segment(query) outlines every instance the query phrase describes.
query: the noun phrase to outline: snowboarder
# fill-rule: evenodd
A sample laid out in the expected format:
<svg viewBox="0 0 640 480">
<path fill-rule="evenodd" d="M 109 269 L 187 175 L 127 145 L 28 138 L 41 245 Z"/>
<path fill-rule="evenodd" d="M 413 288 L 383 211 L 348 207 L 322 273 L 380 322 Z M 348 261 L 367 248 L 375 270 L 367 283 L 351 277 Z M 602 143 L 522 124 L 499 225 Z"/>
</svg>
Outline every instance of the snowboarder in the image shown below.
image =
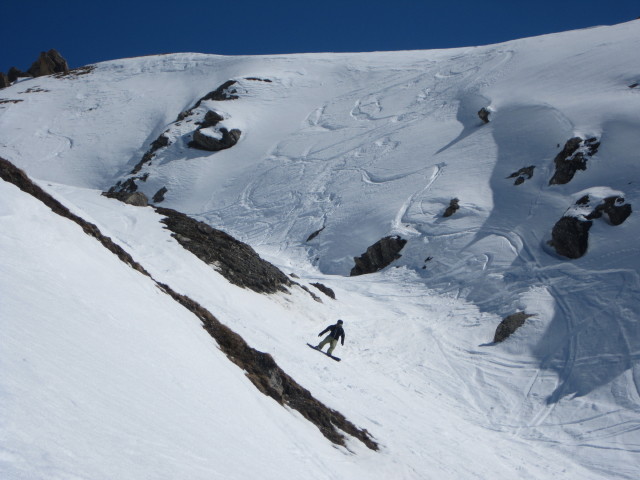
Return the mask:
<svg viewBox="0 0 640 480">
<path fill-rule="evenodd" d="M 335 325 L 331 325 L 318 334 L 319 337 L 325 333 L 329 331 L 330 332 L 315 348 L 321 351 L 324 346 L 328 343 L 331 343 L 327 353 L 331 356 L 333 351 L 337 345 L 338 339 L 341 339 L 341 345 L 344 345 L 345 334 L 344 330 L 342 326 L 343 320 L 339 319 Z"/>
</svg>

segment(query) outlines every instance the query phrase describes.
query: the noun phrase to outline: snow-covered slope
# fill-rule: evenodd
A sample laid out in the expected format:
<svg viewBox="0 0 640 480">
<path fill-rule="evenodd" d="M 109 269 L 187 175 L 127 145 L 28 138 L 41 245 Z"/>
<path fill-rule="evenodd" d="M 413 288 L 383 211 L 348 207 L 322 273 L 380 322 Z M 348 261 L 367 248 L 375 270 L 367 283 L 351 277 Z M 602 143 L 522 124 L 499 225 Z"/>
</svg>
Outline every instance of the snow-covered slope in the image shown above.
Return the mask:
<svg viewBox="0 0 640 480">
<path fill-rule="evenodd" d="M 621 226 L 594 219 L 586 255 L 573 261 L 556 253 L 548 244 L 554 224 L 565 214 L 589 214 L 574 203 L 588 193 L 594 206 L 605 197 L 621 197 L 635 209 L 639 199 L 640 89 L 628 87 L 640 81 L 640 22 L 634 22 L 480 47 L 440 51 L 238 57 L 180 54 L 105 62 L 86 74 L 24 81 L 1 91 L 0 109 L 0 155 L 15 163 L 72 210 L 119 243 L 158 280 L 197 300 L 259 350 L 271 353 L 281 367 L 318 398 L 370 432 L 383 448 L 373 453 L 354 440 L 347 449 L 335 449 L 302 417 L 263 396 L 219 353 L 196 319 L 161 296 L 147 278 L 131 270 L 11 185 L 2 186 L 1 293 L 2 350 L 0 471 L 10 478 L 249 477 L 386 478 L 634 478 L 640 462 L 640 355 L 638 223 L 635 211 Z M 102 197 L 99 192 L 130 179 L 149 197 L 165 186 L 164 206 L 181 211 L 237 236 L 305 285 L 318 281 L 334 289 L 337 299 L 315 302 L 303 291 L 267 296 L 236 288 L 181 247 L 160 224 L 158 214 Z M 408 239 L 399 259 L 381 273 L 348 278 L 354 257 L 388 234 Z M 571 137 L 597 138 L 599 149 L 566 185 L 550 185 L 556 156 Z M 213 153 L 188 147 L 194 129 L 209 109 L 224 117 L 218 126 L 243 132 L 236 146 Z M 338 365 L 304 346 L 337 317 L 346 320 L 347 340 Z M 535 315 L 503 344 L 490 343 L 500 319 L 519 310 Z M 238 99 L 197 101 L 230 79 Z M 141 158 L 162 132 L 168 140 L 142 165 Z M 533 176 L 517 186 L 509 175 L 532 165 Z M 461 208 L 448 219 L 441 215 L 454 197 Z M 490 122 L 484 126 L 477 113 L 483 106 L 490 111 Z"/>
</svg>

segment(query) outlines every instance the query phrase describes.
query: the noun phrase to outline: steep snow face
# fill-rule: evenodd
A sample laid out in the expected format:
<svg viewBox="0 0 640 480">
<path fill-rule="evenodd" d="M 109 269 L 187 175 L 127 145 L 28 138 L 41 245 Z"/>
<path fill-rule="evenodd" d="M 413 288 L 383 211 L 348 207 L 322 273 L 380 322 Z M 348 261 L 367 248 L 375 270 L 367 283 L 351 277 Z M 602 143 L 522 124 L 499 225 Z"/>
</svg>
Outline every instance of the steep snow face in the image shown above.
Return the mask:
<svg viewBox="0 0 640 480">
<path fill-rule="evenodd" d="M 414 447 L 419 440 L 433 446 L 455 424 L 453 443 L 465 444 L 464 428 L 510 433 L 528 448 L 549 454 L 541 445 L 550 442 L 591 470 L 569 469 L 571 475 L 631 478 L 638 464 L 640 353 L 638 223 L 635 211 L 622 225 L 612 226 L 604 217 L 592 221 L 586 255 L 573 261 L 558 255 L 548 243 L 555 223 L 564 215 L 583 215 L 575 203 L 587 194 L 598 201 L 616 195 L 637 209 L 640 144 L 640 88 L 628 88 L 639 81 L 640 22 L 527 39 L 491 46 L 441 51 L 239 57 L 181 54 L 105 62 L 88 75 L 65 78 L 40 78 L 2 90 L 1 97 L 23 101 L 0 104 L 0 153 L 38 179 L 58 184 L 49 188 L 101 225 L 166 279 L 224 314 L 252 345 L 271 353 L 303 383 L 323 392 L 326 385 L 313 379 L 316 373 L 332 386 L 326 400 L 347 404 L 348 413 L 382 439 L 386 436 L 393 461 L 407 466 L 406 478 L 420 478 L 426 447 Z M 324 282 L 340 291 L 336 305 L 293 307 L 289 317 L 252 294 L 237 304 L 225 298 L 226 287 L 218 286 L 219 296 L 190 280 L 188 269 L 163 257 L 166 243 L 140 229 L 138 214 L 120 216 L 113 203 L 77 187 L 103 190 L 131 178 L 149 198 L 166 186 L 164 206 L 178 209 L 245 240 L 269 259 L 306 279 Z M 334 378 L 325 365 L 315 372 L 298 349 L 314 319 L 346 316 L 355 330 L 351 363 Z M 387 234 L 408 239 L 401 258 L 384 272 L 359 279 L 346 278 L 357 256 Z M 572 137 L 598 139 L 599 149 L 566 185 L 550 185 L 556 156 Z M 189 148 L 190 137 L 209 109 L 223 116 L 219 126 L 242 131 L 238 144 L 215 153 Z M 535 315 L 504 344 L 488 346 L 500 317 L 522 310 Z M 228 80 L 234 80 L 235 100 L 202 100 L 192 117 L 177 117 Z M 169 139 L 137 173 L 129 174 L 163 131 Z M 438 419 L 419 411 L 423 401 L 446 420 L 436 426 L 440 435 L 424 434 Z M 533 454 L 524 461 L 541 476 L 553 473 L 549 463 L 536 461 Z M 443 478 L 469 478 L 469 471 L 453 467 Z M 454 197 L 461 208 L 447 219 L 442 214 Z M 468 448 L 476 468 L 488 452 Z M 491 111 L 486 125 L 476 113 L 483 107 Z M 254 318 L 265 310 L 273 312 L 258 326 Z M 360 407 L 360 396 L 376 399 L 370 407 Z M 509 177 L 525 168 L 521 184 Z M 394 411 L 399 397 L 407 418 Z M 498 434 L 495 445 L 514 447 Z M 455 463 L 453 456 L 440 450 L 438 456 Z M 446 464 L 429 471 L 442 477 Z M 445 415 L 444 404 L 457 414 Z M 372 369 L 391 379 L 384 381 Z"/>
</svg>

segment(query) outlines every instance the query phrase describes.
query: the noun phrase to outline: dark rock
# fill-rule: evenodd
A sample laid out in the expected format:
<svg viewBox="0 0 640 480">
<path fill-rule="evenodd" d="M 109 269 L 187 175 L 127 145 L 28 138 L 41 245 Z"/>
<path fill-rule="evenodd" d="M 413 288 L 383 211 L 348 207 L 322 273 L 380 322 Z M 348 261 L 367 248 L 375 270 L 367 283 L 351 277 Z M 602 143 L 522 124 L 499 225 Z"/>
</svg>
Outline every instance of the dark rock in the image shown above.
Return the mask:
<svg viewBox="0 0 640 480">
<path fill-rule="evenodd" d="M 632 89 L 638 87 L 640 84 L 640 83 L 636 82 L 634 83 L 628 86 Z"/>
<path fill-rule="evenodd" d="M 585 217 L 588 220 L 596 219 L 602 217 L 603 213 L 607 215 L 610 224 L 616 226 L 621 224 L 632 214 L 632 208 L 630 204 L 625 203 L 624 197 L 612 196 L 611 197 L 605 198 L 590 214 Z M 577 203 L 584 200 L 585 197 L 587 198 L 586 204 L 589 204 L 589 196 L 587 195 L 575 203 Z"/>
<path fill-rule="evenodd" d="M 549 243 L 556 251 L 560 255 L 573 259 L 581 258 L 586 252 L 588 247 L 588 234 L 593 222 L 590 220 L 580 220 L 578 217 L 566 216 L 560 219 L 554 226 L 552 232 L 552 239 Z"/>
<path fill-rule="evenodd" d="M 203 101 L 207 100 L 222 101 L 230 100 L 234 100 L 239 98 L 235 89 L 230 89 L 231 86 L 237 83 L 235 80 L 229 80 L 221 85 L 215 90 L 211 92 L 206 95 L 198 102 L 197 107 Z"/>
<path fill-rule="evenodd" d="M 272 83 L 272 80 L 255 77 L 246 77 L 246 80 L 255 81 L 265 82 L 268 83 Z"/>
<path fill-rule="evenodd" d="M 205 115 L 203 122 L 199 123 L 201 128 L 205 128 L 215 126 L 221 121 L 224 120 L 224 117 L 218 113 L 210 110 Z"/>
<path fill-rule="evenodd" d="M 311 285 L 315 287 L 330 298 L 335 299 L 336 297 L 334 291 L 330 288 L 320 283 L 311 283 Z"/>
<path fill-rule="evenodd" d="M 4 72 L 0 72 L 0 88 L 5 88 L 11 85 L 11 81 L 10 83 L 9 78 Z"/>
<path fill-rule="evenodd" d="M 478 110 L 478 115 L 485 125 L 486 124 L 490 122 L 489 117 L 491 113 L 491 111 L 484 107 L 479 111 Z"/>
<path fill-rule="evenodd" d="M 455 198 L 450 201 L 450 202 L 449 206 L 448 206 L 443 214 L 443 217 L 449 217 L 455 213 L 459 208 L 459 198 Z"/>
<path fill-rule="evenodd" d="M 229 131 L 225 128 L 220 128 L 219 131 L 222 135 L 222 138 L 218 139 L 209 136 L 203 133 L 201 129 L 197 129 L 194 133 L 192 142 L 189 142 L 189 147 L 210 151 L 218 151 L 230 148 L 237 143 L 241 135 L 241 131 L 238 129 L 233 129 Z"/>
<path fill-rule="evenodd" d="M 32 77 L 30 74 L 23 72 L 15 67 L 11 67 L 9 70 L 7 75 L 10 83 L 16 82 L 15 81 L 19 78 L 28 78 Z"/>
<path fill-rule="evenodd" d="M 144 193 L 140 192 L 137 192 L 130 194 L 124 199 L 124 203 L 131 205 L 140 207 L 144 207 L 148 206 L 148 199 Z"/>
<path fill-rule="evenodd" d="M 41 52 L 39 58 L 32 65 L 27 72 L 34 77 L 56 74 L 54 73 L 68 74 L 69 70 L 67 62 L 60 54 L 57 50 L 52 49 L 47 52 Z"/>
<path fill-rule="evenodd" d="M 578 170 L 586 170 L 587 159 L 597 153 L 600 143 L 596 138 L 591 138 L 584 140 L 579 137 L 574 137 L 567 141 L 562 151 L 555 157 L 554 162 L 556 170 L 553 176 L 549 182 L 549 185 L 558 184 L 565 184 L 569 182 Z"/>
<path fill-rule="evenodd" d="M 175 235 L 176 240 L 186 249 L 208 264 L 214 265 L 216 269 L 231 283 L 261 293 L 273 293 L 286 290 L 292 283 L 290 279 L 276 267 L 264 260 L 248 245 L 237 240 L 225 233 L 174 210 L 159 207 L 155 207 L 156 211 L 165 217 L 162 221 Z M 179 240 L 186 237 L 188 242 Z"/>
<path fill-rule="evenodd" d="M 407 241 L 398 236 L 389 236 L 383 238 L 368 248 L 364 254 L 359 257 L 354 257 L 355 265 L 350 272 L 350 276 L 354 276 L 376 272 L 384 268 L 390 264 L 395 260 L 401 257 L 399 253 L 407 242 Z"/>
<path fill-rule="evenodd" d="M 312 240 L 318 236 L 325 228 L 325 226 L 322 227 L 311 234 L 310 234 L 306 241 L 308 242 Z"/>
<path fill-rule="evenodd" d="M 124 193 L 133 193 L 137 191 L 138 187 L 135 182 L 135 178 L 130 178 L 123 182 L 117 182 L 115 186 L 111 187 L 108 193 L 113 193 L 117 192 Z"/>
<path fill-rule="evenodd" d="M 527 318 L 534 316 L 533 314 L 527 314 L 524 312 L 518 312 L 508 316 L 501 321 L 496 330 L 494 337 L 494 343 L 498 343 L 503 341 L 515 332 L 519 328 L 522 326 Z"/>
<path fill-rule="evenodd" d="M 516 178 L 513 185 L 518 185 L 522 184 L 526 180 L 532 178 L 535 166 L 530 166 L 528 167 L 524 167 L 517 171 L 511 174 L 508 178 Z"/>
<path fill-rule="evenodd" d="M 168 189 L 165 187 L 163 187 L 157 191 L 154 195 L 152 199 L 153 203 L 159 203 L 163 201 L 164 201 L 165 197 L 163 196 L 167 193 Z"/>
</svg>

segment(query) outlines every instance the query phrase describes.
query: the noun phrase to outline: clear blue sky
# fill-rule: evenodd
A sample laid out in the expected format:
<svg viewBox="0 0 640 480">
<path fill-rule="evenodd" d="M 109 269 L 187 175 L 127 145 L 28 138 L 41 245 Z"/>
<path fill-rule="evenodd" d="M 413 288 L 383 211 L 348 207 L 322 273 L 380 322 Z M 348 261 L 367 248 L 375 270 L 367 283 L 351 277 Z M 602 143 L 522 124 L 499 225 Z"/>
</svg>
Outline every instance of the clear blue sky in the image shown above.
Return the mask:
<svg viewBox="0 0 640 480">
<path fill-rule="evenodd" d="M 173 0 L 138 1 L 106 0 L 1 0 L 0 5 L 2 40 L 0 52 L 0 70 L 6 72 L 12 65 L 26 71 L 41 51 L 56 48 L 73 67 L 105 60 L 158 53 L 197 52 L 229 55 L 313 52 L 328 52 L 427 49 L 490 44 L 518 38 L 601 25 L 608 25 L 632 20 L 640 17 L 640 2 L 636 0 L 532 0 L 526 1 L 458 0 L 341 0 L 258 1 L 254 0 Z"/>
</svg>

